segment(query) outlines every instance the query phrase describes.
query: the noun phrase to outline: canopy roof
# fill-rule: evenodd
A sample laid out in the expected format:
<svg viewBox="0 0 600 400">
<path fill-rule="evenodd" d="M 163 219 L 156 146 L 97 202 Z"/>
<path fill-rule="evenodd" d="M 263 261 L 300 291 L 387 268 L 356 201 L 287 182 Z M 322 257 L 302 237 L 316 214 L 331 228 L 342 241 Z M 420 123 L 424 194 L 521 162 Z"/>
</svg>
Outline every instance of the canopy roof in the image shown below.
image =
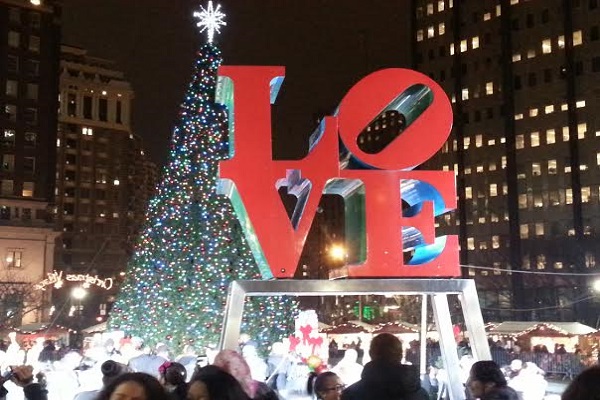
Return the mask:
<svg viewBox="0 0 600 400">
<path fill-rule="evenodd" d="M 553 322 L 519 321 L 507 321 L 501 323 L 494 327 L 488 330 L 489 334 L 521 336 L 521 335 L 540 336 L 569 336 L 584 335 L 596 332 L 596 329 L 578 322 Z"/>
<path fill-rule="evenodd" d="M 323 330 L 324 333 L 329 334 L 349 334 L 368 333 L 369 331 L 365 328 L 359 325 L 354 324 L 350 322 L 346 323 L 340 324 L 339 325 Z"/>
<path fill-rule="evenodd" d="M 374 334 L 387 333 L 394 334 L 415 333 L 419 333 L 419 329 L 418 326 L 406 322 L 400 321 L 392 322 L 381 324 L 371 332 Z"/>
</svg>

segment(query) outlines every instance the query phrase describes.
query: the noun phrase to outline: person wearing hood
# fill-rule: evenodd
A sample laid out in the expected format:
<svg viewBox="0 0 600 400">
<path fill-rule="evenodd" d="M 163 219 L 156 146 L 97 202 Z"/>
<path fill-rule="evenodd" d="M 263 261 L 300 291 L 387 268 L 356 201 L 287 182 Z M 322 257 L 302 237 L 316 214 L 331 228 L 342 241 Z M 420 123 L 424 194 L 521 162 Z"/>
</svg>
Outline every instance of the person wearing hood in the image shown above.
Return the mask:
<svg viewBox="0 0 600 400">
<path fill-rule="evenodd" d="M 371 360 L 365 365 L 361 375 L 361 379 L 347 388 L 342 392 L 341 400 L 365 400 L 369 399 L 386 400 L 428 400 L 429 396 L 425 390 L 421 387 L 419 371 L 415 366 L 401 364 L 402 356 L 402 345 L 400 340 L 392 334 L 384 333 L 374 336 L 370 346 L 369 353 Z"/>
</svg>

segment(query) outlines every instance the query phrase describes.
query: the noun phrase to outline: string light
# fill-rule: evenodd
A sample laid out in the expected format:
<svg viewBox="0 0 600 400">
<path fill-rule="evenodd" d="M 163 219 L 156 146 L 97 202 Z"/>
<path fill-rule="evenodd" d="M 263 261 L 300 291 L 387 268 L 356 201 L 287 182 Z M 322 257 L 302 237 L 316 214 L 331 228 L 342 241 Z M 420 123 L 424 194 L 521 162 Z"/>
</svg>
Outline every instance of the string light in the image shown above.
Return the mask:
<svg viewBox="0 0 600 400">
<path fill-rule="evenodd" d="M 228 122 L 225 108 L 215 103 L 217 70 L 222 61 L 220 50 L 209 42 L 198 53 L 193 76 L 180 109 L 179 121 L 174 130 L 170 146 L 169 161 L 163 172 L 163 179 L 158 185 L 155 197 L 150 201 L 144 229 L 128 267 L 126 278 L 109 319 L 109 329 L 120 329 L 151 344 L 168 342 L 175 348 L 192 343 L 201 346 L 216 346 L 219 340 L 228 285 L 235 279 L 262 279 L 228 197 L 217 194 L 218 162 L 227 158 L 229 153 L 227 133 Z M 296 302 L 290 298 L 266 298 L 252 297 L 246 301 L 242 330 L 264 347 L 292 333 Z"/>
</svg>

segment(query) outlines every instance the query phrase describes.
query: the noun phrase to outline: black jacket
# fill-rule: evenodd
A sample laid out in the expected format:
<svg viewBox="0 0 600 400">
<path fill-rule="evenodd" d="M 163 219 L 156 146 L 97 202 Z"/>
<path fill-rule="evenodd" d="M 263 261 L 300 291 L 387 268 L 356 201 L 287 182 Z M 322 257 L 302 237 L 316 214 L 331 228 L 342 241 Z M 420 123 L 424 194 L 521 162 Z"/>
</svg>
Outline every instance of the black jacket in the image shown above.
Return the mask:
<svg viewBox="0 0 600 400">
<path fill-rule="evenodd" d="M 383 400 L 428 400 L 429 396 L 421 386 L 419 373 L 417 367 L 409 365 L 392 364 L 375 361 L 371 361 L 365 365 L 360 380 L 343 391 L 341 398 L 343 400 L 368 400 L 372 399 Z"/>
<path fill-rule="evenodd" d="M 46 389 L 38 383 L 33 383 L 26 385 L 23 389 L 24 395 L 26 400 L 47 400 L 47 393 Z M 0 399 L 4 399 L 8 392 L 3 386 L 0 386 Z"/>
</svg>

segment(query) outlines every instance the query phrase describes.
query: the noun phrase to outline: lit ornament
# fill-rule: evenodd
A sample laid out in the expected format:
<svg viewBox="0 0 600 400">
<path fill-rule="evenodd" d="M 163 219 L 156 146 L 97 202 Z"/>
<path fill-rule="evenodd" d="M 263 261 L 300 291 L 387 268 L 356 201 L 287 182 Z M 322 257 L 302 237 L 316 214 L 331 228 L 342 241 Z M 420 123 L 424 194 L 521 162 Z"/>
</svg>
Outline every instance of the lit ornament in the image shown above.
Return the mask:
<svg viewBox="0 0 600 400">
<path fill-rule="evenodd" d="M 225 18 L 225 14 L 220 11 L 220 4 L 213 8 L 212 0 L 209 0 L 207 8 L 200 6 L 201 10 L 194 12 L 193 16 L 200 19 L 196 26 L 201 27 L 200 32 L 207 31 L 207 37 L 208 43 L 212 43 L 213 41 L 215 31 L 220 34 L 220 26 L 226 26 L 227 24 L 223 19 Z"/>
</svg>

